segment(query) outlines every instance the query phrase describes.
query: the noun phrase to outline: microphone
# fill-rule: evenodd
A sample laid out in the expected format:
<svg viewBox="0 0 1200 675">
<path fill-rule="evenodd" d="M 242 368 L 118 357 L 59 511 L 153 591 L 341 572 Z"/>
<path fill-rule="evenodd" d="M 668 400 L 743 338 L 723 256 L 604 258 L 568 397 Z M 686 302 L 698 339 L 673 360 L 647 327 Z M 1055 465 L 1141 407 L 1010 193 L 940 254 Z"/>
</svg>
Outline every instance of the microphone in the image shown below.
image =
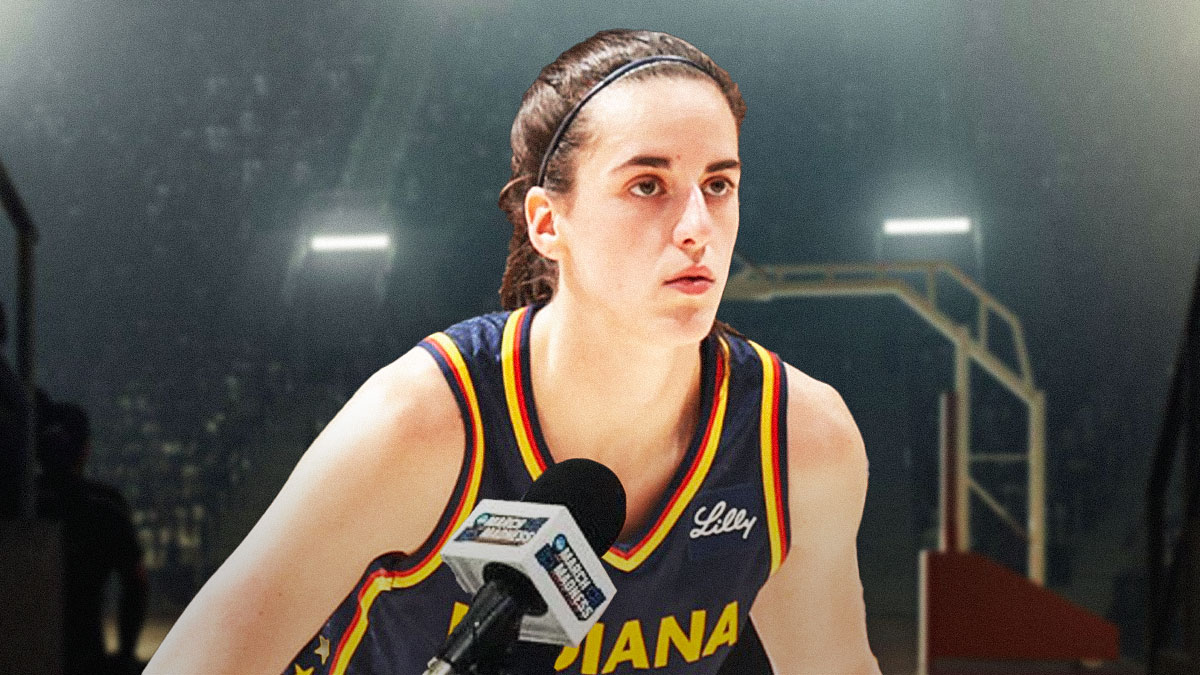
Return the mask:
<svg viewBox="0 0 1200 675">
<path fill-rule="evenodd" d="M 530 487 L 520 502 L 482 499 L 440 552 L 464 590 L 474 595 L 470 608 L 429 664 L 425 675 L 476 674 L 499 659 L 517 638 L 537 643 L 578 645 L 612 600 L 616 590 L 599 558 L 613 544 L 625 523 L 625 491 L 615 474 L 603 464 L 587 459 L 572 459 L 550 466 Z"/>
</svg>

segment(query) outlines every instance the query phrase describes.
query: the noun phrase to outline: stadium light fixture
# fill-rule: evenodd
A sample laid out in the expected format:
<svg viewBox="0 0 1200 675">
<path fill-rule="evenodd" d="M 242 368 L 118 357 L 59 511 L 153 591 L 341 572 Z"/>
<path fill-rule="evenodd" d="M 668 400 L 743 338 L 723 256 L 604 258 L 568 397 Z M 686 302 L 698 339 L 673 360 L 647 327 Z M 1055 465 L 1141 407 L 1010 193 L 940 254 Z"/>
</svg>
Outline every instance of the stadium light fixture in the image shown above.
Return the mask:
<svg viewBox="0 0 1200 675">
<path fill-rule="evenodd" d="M 885 234 L 896 236 L 945 234 L 963 234 L 971 231 L 971 219 L 958 217 L 956 218 L 924 219 L 890 219 L 885 221 L 883 229 Z"/>
<path fill-rule="evenodd" d="M 383 250 L 388 249 L 391 244 L 390 237 L 385 234 L 367 234 L 363 235 L 321 235 L 313 236 L 310 243 L 311 251 L 350 251 Z"/>
</svg>

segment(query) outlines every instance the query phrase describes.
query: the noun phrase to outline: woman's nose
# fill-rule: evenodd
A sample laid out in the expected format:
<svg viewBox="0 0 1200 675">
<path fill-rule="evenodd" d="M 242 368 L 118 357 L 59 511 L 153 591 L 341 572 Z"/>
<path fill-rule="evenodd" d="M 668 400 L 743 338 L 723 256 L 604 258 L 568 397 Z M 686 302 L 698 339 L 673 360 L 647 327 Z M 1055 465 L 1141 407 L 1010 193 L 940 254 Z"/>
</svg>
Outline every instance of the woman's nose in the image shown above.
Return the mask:
<svg viewBox="0 0 1200 675">
<path fill-rule="evenodd" d="M 682 212 L 674 230 L 674 241 L 677 246 L 689 252 L 702 248 L 707 245 L 712 233 L 713 223 L 711 214 L 701 186 L 695 184 L 689 192 Z"/>
</svg>

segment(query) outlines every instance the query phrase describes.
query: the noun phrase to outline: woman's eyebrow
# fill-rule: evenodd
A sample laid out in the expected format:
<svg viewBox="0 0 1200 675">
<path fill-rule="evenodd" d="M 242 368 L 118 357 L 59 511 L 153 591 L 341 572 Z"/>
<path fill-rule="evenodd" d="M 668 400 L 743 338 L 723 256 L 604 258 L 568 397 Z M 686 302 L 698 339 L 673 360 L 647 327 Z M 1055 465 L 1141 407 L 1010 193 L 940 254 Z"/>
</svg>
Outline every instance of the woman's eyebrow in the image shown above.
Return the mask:
<svg viewBox="0 0 1200 675">
<path fill-rule="evenodd" d="M 671 162 L 669 158 L 660 156 L 638 155 L 628 160 L 622 164 L 611 170 L 615 172 L 631 167 L 640 166 L 665 169 L 670 168 Z M 740 161 L 736 159 L 725 159 L 713 163 L 707 166 L 705 170 L 706 173 L 735 168 L 740 168 Z"/>
<path fill-rule="evenodd" d="M 726 159 L 711 164 L 706 167 L 706 173 L 729 169 L 740 168 L 741 165 L 739 160 L 735 159 Z"/>
</svg>

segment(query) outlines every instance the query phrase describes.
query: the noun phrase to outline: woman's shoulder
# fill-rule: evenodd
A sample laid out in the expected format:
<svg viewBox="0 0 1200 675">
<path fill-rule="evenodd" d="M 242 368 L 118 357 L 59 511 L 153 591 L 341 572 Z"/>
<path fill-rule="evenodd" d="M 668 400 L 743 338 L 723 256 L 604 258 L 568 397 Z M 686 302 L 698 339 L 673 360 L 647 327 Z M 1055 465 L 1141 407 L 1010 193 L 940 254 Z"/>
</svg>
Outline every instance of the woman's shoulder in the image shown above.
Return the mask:
<svg viewBox="0 0 1200 675">
<path fill-rule="evenodd" d="M 393 552 L 410 553 L 420 546 L 434 526 L 453 490 L 463 458 L 465 436 L 456 400 L 434 359 L 424 350 L 415 347 L 371 375 L 336 414 L 304 453 L 272 507 L 287 512 L 278 514 L 282 520 L 300 524 L 319 513 L 322 519 L 341 513 L 340 533 L 353 536 L 344 545 L 359 566 L 379 555 Z M 331 492 L 338 496 L 323 506 L 317 495 Z M 405 514 L 400 520 L 388 514 Z"/>
<path fill-rule="evenodd" d="M 379 420 L 385 433 L 395 436 L 397 452 L 403 453 L 407 448 L 452 445 L 456 435 L 461 438 L 458 407 L 454 396 L 432 352 L 419 346 L 413 348 L 369 377 L 347 403 L 342 412 L 359 410 L 365 416 Z"/>
<path fill-rule="evenodd" d="M 780 355 L 735 330 L 722 330 L 717 335 L 728 344 L 735 372 L 739 368 L 745 373 L 752 373 L 751 380 L 769 399 L 772 386 L 778 396 L 780 421 L 786 430 L 789 474 L 793 480 L 798 472 L 833 470 L 856 471 L 858 466 L 865 466 L 865 454 L 856 422 L 840 393 L 831 385 L 812 376 L 784 360 Z"/>
<path fill-rule="evenodd" d="M 303 644 L 360 577 L 370 561 L 387 552 L 413 553 L 428 538 L 453 490 L 463 455 L 464 435 L 455 400 L 436 363 L 426 351 L 415 348 L 373 374 L 332 419 L 304 453 L 279 493 L 248 535 L 207 582 L 163 642 L 146 672 L 195 672 L 202 658 L 212 672 L 278 672 L 278 665 L 295 654 L 295 645 Z M 225 627 L 220 640 L 196 639 L 218 625 Z"/>
<path fill-rule="evenodd" d="M 426 350 L 415 347 L 371 375 L 350 398 L 308 449 L 293 475 L 293 479 L 310 479 L 314 484 L 343 485 L 347 492 L 367 491 L 364 507 L 408 514 L 403 523 L 391 526 L 389 541 L 380 543 L 374 554 L 397 551 L 410 552 L 420 545 L 435 523 L 442 507 L 451 493 L 463 459 L 465 436 L 456 399 L 433 356 Z"/>
<path fill-rule="evenodd" d="M 789 473 L 800 471 L 827 471 L 857 473 L 866 471 L 866 457 L 861 435 L 853 416 L 841 395 L 833 386 L 809 375 L 788 363 L 782 362 L 786 374 L 787 402 L 788 455 Z"/>
</svg>

